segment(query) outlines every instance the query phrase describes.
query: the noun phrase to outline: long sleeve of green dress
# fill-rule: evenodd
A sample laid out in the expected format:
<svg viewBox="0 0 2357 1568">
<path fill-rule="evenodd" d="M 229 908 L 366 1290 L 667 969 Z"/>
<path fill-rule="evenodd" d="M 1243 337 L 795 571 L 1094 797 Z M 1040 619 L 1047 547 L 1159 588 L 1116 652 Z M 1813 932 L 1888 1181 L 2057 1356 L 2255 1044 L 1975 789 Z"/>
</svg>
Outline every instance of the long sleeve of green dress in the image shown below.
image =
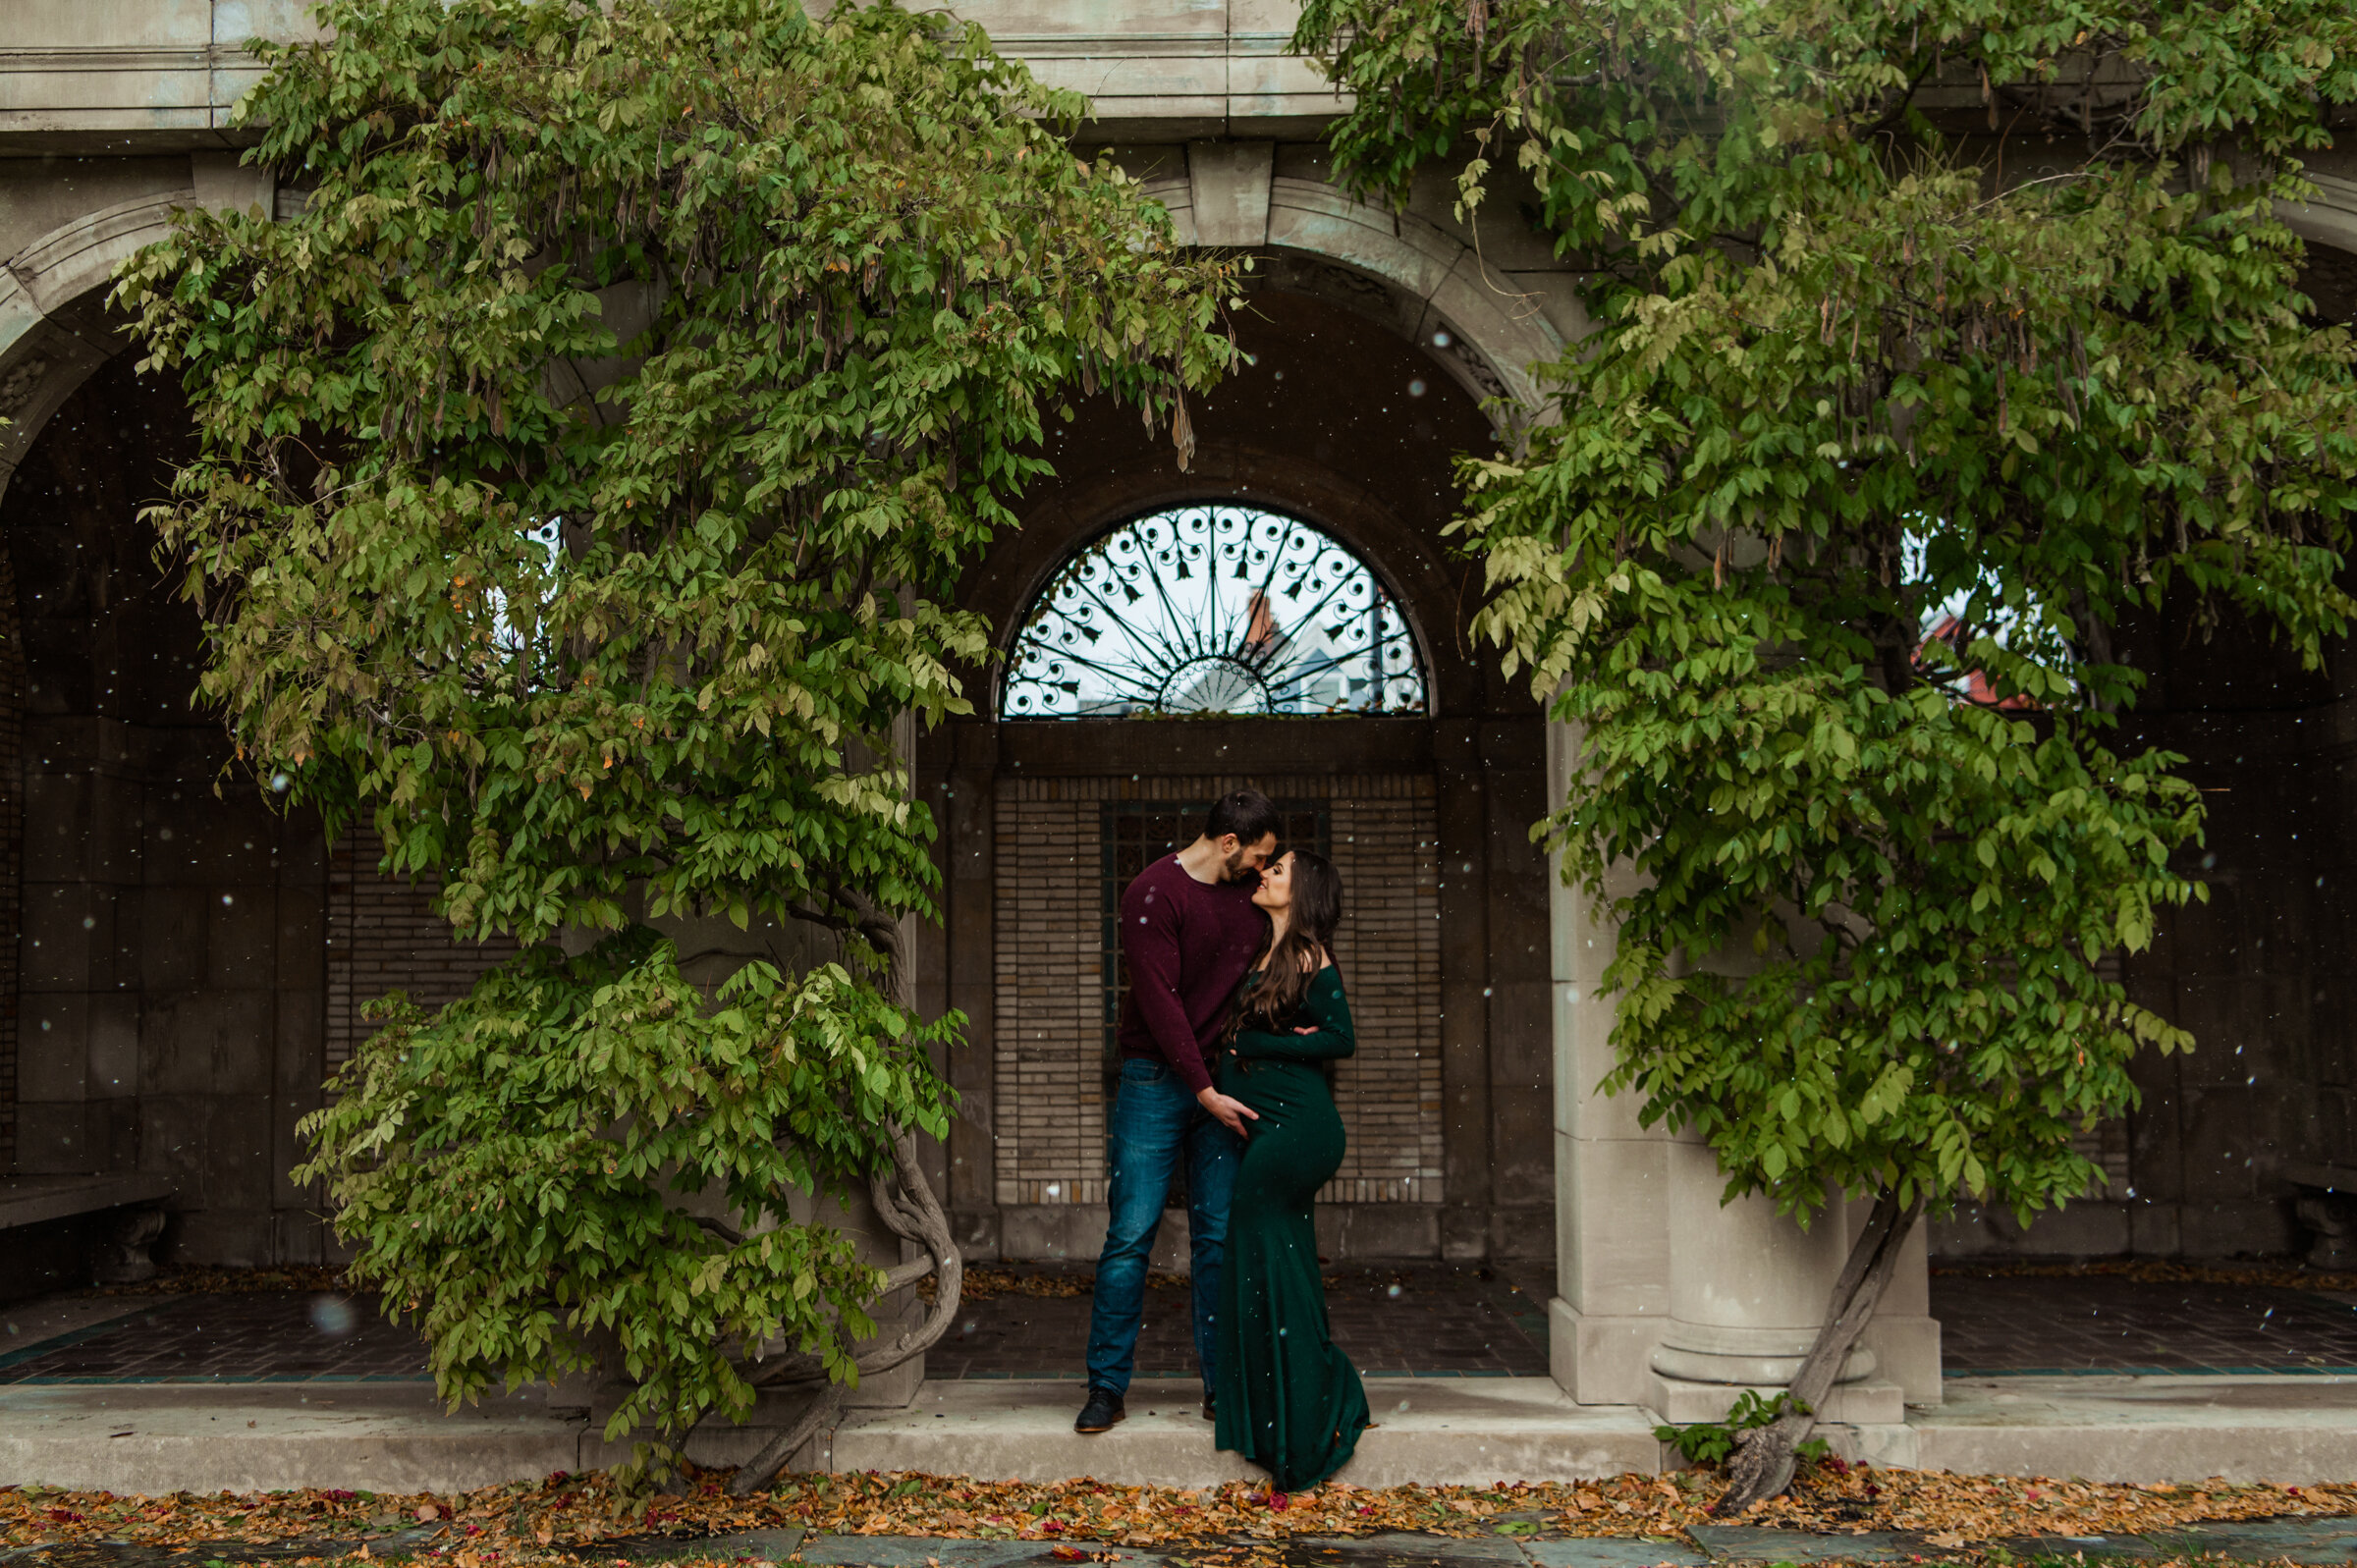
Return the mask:
<svg viewBox="0 0 2357 1568">
<path fill-rule="evenodd" d="M 1237 1054 L 1247 1059 L 1305 1061 L 1347 1059 L 1355 1053 L 1354 1029 L 1347 1000 L 1334 966 L 1328 965 L 1314 979 L 1284 1031 L 1250 1028 L 1239 1031 L 1234 1044 Z M 1292 1026 L 1315 1025 L 1314 1034 L 1293 1034 Z"/>
</svg>

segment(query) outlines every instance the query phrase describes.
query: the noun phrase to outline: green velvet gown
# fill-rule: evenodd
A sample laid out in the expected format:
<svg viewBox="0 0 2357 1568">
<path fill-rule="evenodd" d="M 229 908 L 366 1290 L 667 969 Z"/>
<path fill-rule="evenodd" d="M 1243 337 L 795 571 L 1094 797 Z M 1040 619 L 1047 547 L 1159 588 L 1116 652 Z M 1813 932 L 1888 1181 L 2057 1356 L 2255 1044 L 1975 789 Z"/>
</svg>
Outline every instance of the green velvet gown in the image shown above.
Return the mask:
<svg viewBox="0 0 2357 1568">
<path fill-rule="evenodd" d="M 1320 1062 L 1350 1056 L 1355 1046 L 1348 1006 L 1336 967 L 1316 975 L 1298 1011 L 1270 1030 L 1244 1029 L 1219 1066 L 1219 1088 L 1258 1111 L 1234 1184 L 1217 1321 L 1216 1443 L 1270 1471 L 1272 1487 L 1285 1493 L 1315 1487 L 1349 1460 L 1370 1414 L 1359 1375 L 1331 1339 L 1313 1219 L 1315 1193 L 1338 1171 L 1344 1150 L 1344 1131 Z M 1248 974 L 1238 994 L 1238 1006 L 1259 977 Z M 1291 1034 L 1295 1025 L 1315 1025 L 1316 1034 Z"/>
</svg>

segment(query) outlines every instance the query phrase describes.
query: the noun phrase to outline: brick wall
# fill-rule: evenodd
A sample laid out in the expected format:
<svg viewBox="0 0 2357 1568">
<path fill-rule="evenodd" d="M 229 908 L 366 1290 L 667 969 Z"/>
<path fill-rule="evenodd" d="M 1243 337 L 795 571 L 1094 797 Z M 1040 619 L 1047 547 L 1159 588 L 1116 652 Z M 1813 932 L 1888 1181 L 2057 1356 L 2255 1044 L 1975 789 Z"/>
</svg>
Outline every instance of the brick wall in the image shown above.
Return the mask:
<svg viewBox="0 0 2357 1568">
<path fill-rule="evenodd" d="M 1194 778 L 1007 780 L 998 784 L 995 813 L 994 1013 L 995 1200 L 1002 1205 L 1092 1204 L 1105 1202 L 1105 943 L 1101 808 L 1106 800 L 1199 800 L 1250 784 L 1284 802 L 1317 801 L 1327 813 L 1333 858 L 1345 883 L 1345 913 L 1337 952 L 1358 1030 L 1358 1054 L 1337 1069 L 1337 1099 L 1349 1142 L 1344 1164 L 1322 1196 L 1326 1202 L 1440 1202 L 1442 1195 L 1440 986 L 1435 802 L 1429 776 L 1285 779 Z"/>
<path fill-rule="evenodd" d="M 360 1013 L 366 1003 L 398 989 L 428 1009 L 465 997 L 479 976 L 517 951 L 514 944 L 503 939 L 481 944 L 455 942 L 449 926 L 431 910 L 432 885 L 413 884 L 379 871 L 382 841 L 369 830 L 356 828 L 334 846 L 329 866 L 326 1052 L 329 1070 L 340 1068 L 376 1027 Z"/>
<path fill-rule="evenodd" d="M 1095 799 L 1051 781 L 1003 784 L 996 811 L 995 1012 L 996 1199 L 1001 1204 L 1100 1204 L 1106 1200 L 1102 929 L 1100 907 L 1101 821 Z"/>
<path fill-rule="evenodd" d="M 1332 858 L 1344 886 L 1344 919 L 1337 934 L 1338 959 L 1350 1000 L 1359 1051 L 1337 1072 L 1336 1093 L 1348 1137 L 1344 1163 L 1322 1197 L 1329 1202 L 1440 1202 L 1442 1197 L 1442 1056 L 1440 1045 L 1440 955 L 1434 799 L 1429 790 L 1335 798 L 1331 808 Z"/>
</svg>

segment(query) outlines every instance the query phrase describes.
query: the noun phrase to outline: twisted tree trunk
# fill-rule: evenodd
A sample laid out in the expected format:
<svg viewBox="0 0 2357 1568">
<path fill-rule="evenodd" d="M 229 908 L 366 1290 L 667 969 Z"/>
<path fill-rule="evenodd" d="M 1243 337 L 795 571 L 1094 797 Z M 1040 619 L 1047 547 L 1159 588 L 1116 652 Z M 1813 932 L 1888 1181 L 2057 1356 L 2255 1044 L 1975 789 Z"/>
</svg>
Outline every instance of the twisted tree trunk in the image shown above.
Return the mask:
<svg viewBox="0 0 2357 1568">
<path fill-rule="evenodd" d="M 1790 1409 L 1770 1425 L 1736 1433 L 1737 1451 L 1729 1470 L 1729 1484 L 1711 1511 L 1717 1518 L 1740 1515 L 1758 1502 L 1784 1492 L 1796 1469 L 1796 1449 L 1815 1427 L 1815 1412 L 1832 1390 L 1836 1374 L 1873 1313 L 1895 1269 L 1903 1244 L 1924 1212 L 1923 1198 L 1902 1207 L 1895 1187 L 1878 1194 L 1869 1221 L 1854 1244 L 1829 1303 L 1826 1319 L 1788 1388 Z"/>
<path fill-rule="evenodd" d="M 919 1163 L 916 1138 L 906 1127 L 892 1127 L 893 1167 L 870 1178 L 869 1195 L 878 1217 L 895 1235 L 923 1246 L 927 1257 L 887 1271 L 883 1297 L 932 1276 L 937 1282 L 931 1310 L 916 1326 L 853 1360 L 859 1378 L 883 1374 L 920 1355 L 942 1337 L 959 1310 L 962 1261 L 944 1211 Z M 847 1386 L 831 1381 L 817 1357 L 798 1354 L 766 1360 L 740 1369 L 756 1387 L 811 1386 L 810 1401 L 790 1427 L 771 1439 L 731 1479 L 730 1493 L 745 1497 L 770 1483 L 798 1448 L 835 1424 L 846 1402 Z M 809 917 L 856 934 L 875 947 L 885 961 L 888 986 L 896 1005 L 914 1013 L 913 919 L 905 915 L 890 919 L 863 891 L 838 887 L 835 897 L 849 921 L 822 914 Z M 903 758 L 912 754 L 915 740 L 914 715 L 904 713 L 894 726 L 894 751 Z M 910 600 L 904 589 L 897 595 L 904 613 Z"/>
<path fill-rule="evenodd" d="M 870 1199 L 880 1217 L 895 1234 L 924 1246 L 927 1257 L 886 1271 L 885 1295 L 932 1275 L 937 1281 L 935 1300 L 918 1325 L 854 1359 L 859 1377 L 876 1376 L 904 1364 L 936 1343 L 955 1320 L 960 1298 L 961 1256 L 953 1239 L 946 1214 L 919 1166 L 915 1137 L 904 1128 L 896 1128 L 893 1137 L 894 1168 L 870 1179 Z M 764 1445 L 734 1477 L 729 1489 L 734 1496 L 749 1495 L 772 1481 L 797 1448 L 831 1426 L 843 1408 L 847 1387 L 830 1381 L 818 1357 L 799 1354 L 763 1360 L 745 1369 L 749 1380 L 761 1387 L 812 1386 L 810 1401 L 794 1423 Z"/>
</svg>

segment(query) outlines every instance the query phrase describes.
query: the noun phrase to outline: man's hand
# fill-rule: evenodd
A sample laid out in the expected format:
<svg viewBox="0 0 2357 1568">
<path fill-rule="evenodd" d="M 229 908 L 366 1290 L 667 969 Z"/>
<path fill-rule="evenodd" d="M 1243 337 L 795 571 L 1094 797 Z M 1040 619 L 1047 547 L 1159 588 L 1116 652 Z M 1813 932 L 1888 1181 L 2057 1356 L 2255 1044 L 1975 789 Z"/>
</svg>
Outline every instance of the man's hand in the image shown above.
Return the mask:
<svg viewBox="0 0 2357 1568">
<path fill-rule="evenodd" d="M 1207 1087 L 1197 1094 L 1198 1101 L 1213 1116 L 1238 1137 L 1246 1136 L 1245 1119 L 1257 1120 L 1259 1114 L 1241 1102 L 1219 1092 L 1216 1088 Z"/>
</svg>

